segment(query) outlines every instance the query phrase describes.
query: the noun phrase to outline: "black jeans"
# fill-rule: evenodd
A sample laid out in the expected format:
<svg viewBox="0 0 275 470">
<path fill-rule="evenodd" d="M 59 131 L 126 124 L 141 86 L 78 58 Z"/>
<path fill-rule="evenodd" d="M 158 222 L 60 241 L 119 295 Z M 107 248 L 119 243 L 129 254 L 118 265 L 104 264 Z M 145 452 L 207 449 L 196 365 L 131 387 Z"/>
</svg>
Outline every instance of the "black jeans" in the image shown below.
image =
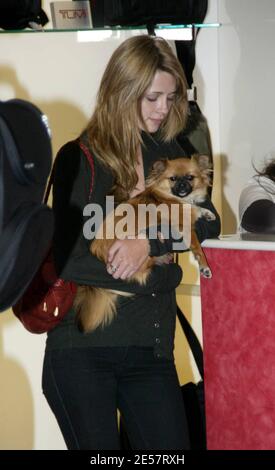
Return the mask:
<svg viewBox="0 0 275 470">
<path fill-rule="evenodd" d="M 43 391 L 50 406 L 56 417 L 68 449 L 111 450 L 120 449 L 117 415 L 118 408 L 123 416 L 133 450 L 184 450 L 189 448 L 189 440 L 185 412 L 177 375 L 173 360 L 154 357 L 153 348 L 127 347 L 95 347 L 46 351 L 43 369 Z"/>
</svg>

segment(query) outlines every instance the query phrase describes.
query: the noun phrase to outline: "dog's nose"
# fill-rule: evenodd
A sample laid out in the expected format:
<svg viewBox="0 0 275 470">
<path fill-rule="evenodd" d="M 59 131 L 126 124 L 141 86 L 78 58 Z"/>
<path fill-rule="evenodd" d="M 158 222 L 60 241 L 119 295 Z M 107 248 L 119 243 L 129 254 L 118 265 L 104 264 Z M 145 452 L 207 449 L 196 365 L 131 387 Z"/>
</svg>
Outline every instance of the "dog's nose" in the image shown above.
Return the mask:
<svg viewBox="0 0 275 470">
<path fill-rule="evenodd" d="M 190 183 L 186 180 L 181 180 L 179 183 L 179 190 L 181 191 L 190 192 L 192 189 L 192 187 Z"/>
<path fill-rule="evenodd" d="M 186 196 L 192 192 L 192 187 L 190 183 L 185 179 L 184 180 L 183 178 L 178 181 L 177 182 L 172 191 L 175 195 L 182 197 Z"/>
<path fill-rule="evenodd" d="M 189 182 L 185 180 L 181 180 L 179 183 L 180 188 L 183 188 L 190 187 L 190 183 Z"/>
</svg>

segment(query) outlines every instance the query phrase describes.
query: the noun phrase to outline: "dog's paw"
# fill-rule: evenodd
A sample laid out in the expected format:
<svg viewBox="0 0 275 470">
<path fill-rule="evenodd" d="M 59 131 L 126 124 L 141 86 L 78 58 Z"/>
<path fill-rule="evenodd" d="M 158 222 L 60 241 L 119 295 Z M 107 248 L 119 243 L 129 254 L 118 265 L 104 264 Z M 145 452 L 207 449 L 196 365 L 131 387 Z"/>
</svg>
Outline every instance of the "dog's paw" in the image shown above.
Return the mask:
<svg viewBox="0 0 275 470">
<path fill-rule="evenodd" d="M 157 265 L 170 264 L 174 262 L 174 257 L 173 253 L 168 253 L 161 256 L 155 258 L 155 264 Z"/>
<path fill-rule="evenodd" d="M 201 208 L 201 216 L 205 218 L 206 220 L 211 221 L 216 220 L 216 217 L 214 213 L 207 209 L 203 208 Z"/>
<path fill-rule="evenodd" d="M 212 273 L 209 267 L 201 267 L 200 270 L 201 275 L 204 277 L 210 279 L 208 278 L 212 278 Z"/>
</svg>

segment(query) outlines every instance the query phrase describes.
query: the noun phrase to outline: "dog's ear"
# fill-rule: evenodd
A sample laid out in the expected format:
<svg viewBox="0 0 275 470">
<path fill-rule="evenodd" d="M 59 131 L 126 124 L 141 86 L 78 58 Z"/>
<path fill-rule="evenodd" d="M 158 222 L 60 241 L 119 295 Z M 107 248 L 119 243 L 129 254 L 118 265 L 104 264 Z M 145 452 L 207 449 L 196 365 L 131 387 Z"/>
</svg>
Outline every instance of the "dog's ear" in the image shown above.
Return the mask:
<svg viewBox="0 0 275 470">
<path fill-rule="evenodd" d="M 210 170 L 212 169 L 212 165 L 210 159 L 211 158 L 207 155 L 194 154 L 193 156 L 192 154 L 191 160 L 195 161 L 199 167 L 202 172 L 206 170 Z"/>
<path fill-rule="evenodd" d="M 169 159 L 162 159 L 157 161 L 153 164 L 153 165 L 152 169 L 155 175 L 156 176 L 157 176 L 164 172 L 167 166 L 168 160 Z"/>
<path fill-rule="evenodd" d="M 162 159 L 155 162 L 152 167 L 148 177 L 146 180 L 146 187 L 149 187 L 155 184 L 156 182 L 164 172 L 165 171 L 167 167 L 168 161 L 167 159 Z"/>
</svg>

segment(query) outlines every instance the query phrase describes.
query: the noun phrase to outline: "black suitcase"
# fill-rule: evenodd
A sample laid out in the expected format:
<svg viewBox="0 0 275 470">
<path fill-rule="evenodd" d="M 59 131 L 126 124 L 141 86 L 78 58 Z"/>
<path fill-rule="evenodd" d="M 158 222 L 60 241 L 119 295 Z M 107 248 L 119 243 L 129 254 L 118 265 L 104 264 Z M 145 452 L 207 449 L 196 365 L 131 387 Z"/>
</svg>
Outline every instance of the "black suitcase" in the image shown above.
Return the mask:
<svg viewBox="0 0 275 470">
<path fill-rule="evenodd" d="M 51 168 L 52 158 L 51 141 L 45 117 L 38 108 L 29 102 L 17 99 L 0 102 L 0 313 L 15 304 L 22 295 L 36 272 L 46 254 L 53 236 L 54 223 L 52 210 L 42 202 L 48 176 Z"/>
<path fill-rule="evenodd" d="M 45 12 L 42 8 L 41 4 L 41 0 L 0 0 L 0 28 L 10 30 L 14 30 L 23 29 L 28 27 L 37 28 L 39 25 L 44 26 L 48 22 L 48 18 Z"/>
</svg>

